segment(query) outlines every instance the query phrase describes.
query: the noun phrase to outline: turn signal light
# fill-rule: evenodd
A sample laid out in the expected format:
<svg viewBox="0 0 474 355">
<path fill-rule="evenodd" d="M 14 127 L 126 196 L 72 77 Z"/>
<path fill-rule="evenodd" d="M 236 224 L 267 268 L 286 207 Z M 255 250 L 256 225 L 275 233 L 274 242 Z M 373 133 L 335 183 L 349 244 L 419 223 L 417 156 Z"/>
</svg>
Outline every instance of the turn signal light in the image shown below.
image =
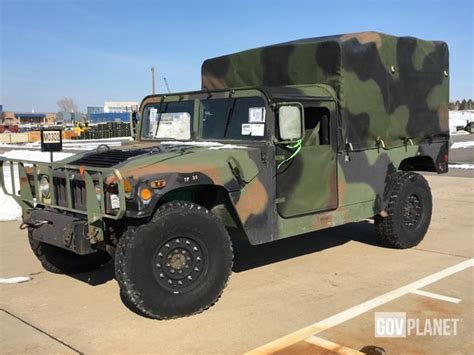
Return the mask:
<svg viewBox="0 0 474 355">
<path fill-rule="evenodd" d="M 140 196 L 143 201 L 149 201 L 152 197 L 153 193 L 152 192 L 149 188 L 145 187 L 143 187 L 140 192 Z"/>
<path fill-rule="evenodd" d="M 129 194 L 130 192 L 131 194 L 132 188 L 130 181 L 127 179 L 125 179 L 124 182 L 124 189 L 125 193 Z"/>
<path fill-rule="evenodd" d="M 152 188 L 158 188 L 160 189 L 165 187 L 166 185 L 166 181 L 164 180 L 156 180 L 151 182 L 150 181 L 150 186 L 151 184 Z"/>
</svg>

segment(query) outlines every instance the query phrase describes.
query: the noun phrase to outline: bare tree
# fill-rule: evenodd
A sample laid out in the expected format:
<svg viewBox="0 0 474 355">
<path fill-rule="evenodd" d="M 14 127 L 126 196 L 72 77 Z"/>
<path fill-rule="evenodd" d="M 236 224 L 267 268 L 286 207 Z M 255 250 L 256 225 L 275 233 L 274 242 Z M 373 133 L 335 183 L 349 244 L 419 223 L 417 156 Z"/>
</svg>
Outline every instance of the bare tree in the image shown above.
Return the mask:
<svg viewBox="0 0 474 355">
<path fill-rule="evenodd" d="M 57 104 L 62 112 L 78 112 L 80 111 L 78 106 L 75 104 L 73 99 L 72 98 L 64 97 L 57 102 Z"/>
</svg>

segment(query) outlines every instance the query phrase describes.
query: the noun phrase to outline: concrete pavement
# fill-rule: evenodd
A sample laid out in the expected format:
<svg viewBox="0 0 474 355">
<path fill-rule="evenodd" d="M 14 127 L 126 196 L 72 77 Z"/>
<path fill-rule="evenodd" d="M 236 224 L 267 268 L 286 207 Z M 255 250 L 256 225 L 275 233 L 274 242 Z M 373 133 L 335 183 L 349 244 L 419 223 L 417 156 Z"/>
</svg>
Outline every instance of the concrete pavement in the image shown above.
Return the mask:
<svg viewBox="0 0 474 355">
<path fill-rule="evenodd" d="M 385 249 L 377 240 L 369 222 L 357 223 L 255 247 L 242 243 L 236 244 L 234 273 L 222 297 L 214 307 L 197 316 L 169 321 L 155 321 L 138 316 L 126 308 L 121 300 L 110 263 L 96 272 L 69 276 L 46 273 L 30 251 L 24 232 L 18 230 L 18 222 L 0 223 L 0 277 L 29 276 L 33 279 L 23 284 L 0 285 L 0 337 L 2 353 L 153 353 L 242 353 L 254 349 L 391 291 L 474 257 L 474 180 L 470 178 L 438 176 L 427 176 L 434 196 L 434 208 L 431 226 L 425 239 L 418 247 L 408 250 Z M 429 285 L 423 290 L 461 299 L 459 304 L 452 304 L 418 295 L 409 294 L 316 335 L 327 342 L 357 350 L 369 345 L 380 346 L 388 352 L 425 353 L 468 353 L 474 346 L 471 338 L 473 313 L 473 267 Z M 411 336 L 403 339 L 374 338 L 374 310 L 407 312 L 409 316 L 446 318 L 463 317 L 458 335 L 446 337 Z M 302 346 L 289 343 L 287 349 L 279 352 L 331 353 L 326 347 L 305 342 Z"/>
</svg>

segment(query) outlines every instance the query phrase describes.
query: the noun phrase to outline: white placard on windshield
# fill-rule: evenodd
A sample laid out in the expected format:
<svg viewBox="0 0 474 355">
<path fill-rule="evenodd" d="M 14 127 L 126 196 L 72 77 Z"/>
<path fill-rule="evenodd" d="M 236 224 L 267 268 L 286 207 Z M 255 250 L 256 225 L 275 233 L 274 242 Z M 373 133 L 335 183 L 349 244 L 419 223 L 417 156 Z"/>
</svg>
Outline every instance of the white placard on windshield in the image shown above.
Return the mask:
<svg viewBox="0 0 474 355">
<path fill-rule="evenodd" d="M 154 138 L 174 139 L 179 140 L 187 140 L 191 138 L 190 126 L 191 118 L 189 113 L 185 112 L 181 112 L 177 113 L 162 113 L 158 126 L 158 130 Z"/>
<path fill-rule="evenodd" d="M 249 108 L 249 123 L 261 123 L 265 122 L 265 107 L 253 107 Z"/>
<path fill-rule="evenodd" d="M 252 130 L 252 124 L 248 124 L 249 123 L 245 124 L 242 124 L 241 129 L 241 135 L 250 135 Z"/>
<path fill-rule="evenodd" d="M 155 108 L 151 108 L 150 111 L 150 113 L 149 118 L 150 122 L 156 122 L 157 116 L 157 112 L 159 111 Z"/>
<path fill-rule="evenodd" d="M 255 123 L 250 126 L 252 126 L 251 131 L 251 135 L 254 136 L 264 136 L 264 134 L 265 124 L 257 124 Z"/>
</svg>

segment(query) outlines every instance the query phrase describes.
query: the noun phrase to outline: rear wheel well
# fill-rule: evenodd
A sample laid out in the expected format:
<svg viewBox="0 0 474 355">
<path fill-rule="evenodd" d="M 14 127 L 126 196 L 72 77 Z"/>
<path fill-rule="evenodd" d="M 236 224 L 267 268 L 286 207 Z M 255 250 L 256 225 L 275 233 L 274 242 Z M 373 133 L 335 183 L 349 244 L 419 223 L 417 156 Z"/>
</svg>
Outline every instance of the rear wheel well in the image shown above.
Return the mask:
<svg viewBox="0 0 474 355">
<path fill-rule="evenodd" d="M 219 217 L 227 229 L 231 237 L 246 237 L 244 230 L 234 206 L 229 196 L 228 192 L 224 187 L 216 185 L 198 185 L 187 187 L 179 188 L 168 192 L 160 199 L 156 207 L 156 210 L 165 203 L 172 201 L 187 201 L 199 204 L 212 212 Z"/>
<path fill-rule="evenodd" d="M 425 171 L 436 172 L 435 163 L 434 165 L 433 159 L 429 156 L 415 156 L 417 157 L 412 157 L 404 159 L 399 166 L 399 170 L 404 171 Z"/>
</svg>

